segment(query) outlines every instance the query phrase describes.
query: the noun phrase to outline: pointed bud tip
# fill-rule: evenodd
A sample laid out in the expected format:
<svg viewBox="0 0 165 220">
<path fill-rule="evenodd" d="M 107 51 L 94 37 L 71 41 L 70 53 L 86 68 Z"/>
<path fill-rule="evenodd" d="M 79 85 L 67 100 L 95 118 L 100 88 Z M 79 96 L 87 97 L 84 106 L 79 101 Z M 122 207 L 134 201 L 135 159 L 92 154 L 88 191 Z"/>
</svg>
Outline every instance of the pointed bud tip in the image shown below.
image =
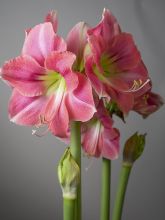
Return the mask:
<svg viewBox="0 0 165 220">
<path fill-rule="evenodd" d="M 126 142 L 124 147 L 123 156 L 123 160 L 124 164 L 126 164 L 133 165 L 133 164 L 142 154 L 144 150 L 145 145 L 145 141 L 146 133 L 144 134 L 138 134 L 138 132 L 137 132 L 131 136 Z"/>
</svg>

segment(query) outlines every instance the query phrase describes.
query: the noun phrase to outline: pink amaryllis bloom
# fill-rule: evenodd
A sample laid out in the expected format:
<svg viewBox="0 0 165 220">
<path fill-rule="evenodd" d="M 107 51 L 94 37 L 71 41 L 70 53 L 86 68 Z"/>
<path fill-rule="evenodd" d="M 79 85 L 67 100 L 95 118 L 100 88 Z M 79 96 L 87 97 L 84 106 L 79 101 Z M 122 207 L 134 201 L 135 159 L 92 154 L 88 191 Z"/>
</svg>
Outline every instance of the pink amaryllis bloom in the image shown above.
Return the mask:
<svg viewBox="0 0 165 220">
<path fill-rule="evenodd" d="M 9 115 L 12 121 L 21 125 L 34 125 L 39 126 L 46 123 L 54 135 L 64 138 L 68 135 L 69 125 L 70 120 L 87 121 L 92 117 L 95 111 L 91 85 L 87 78 L 83 75 L 77 72 L 72 72 L 72 66 L 76 59 L 76 57 L 73 53 L 66 51 L 66 42 L 54 32 L 54 28 L 52 22 L 45 22 L 32 28 L 26 36 L 22 52 L 22 55 L 5 63 L 1 70 L 3 79 L 14 88 L 12 96 L 9 105 Z"/>
<path fill-rule="evenodd" d="M 98 105 L 97 108 L 97 113 L 95 113 L 94 117 L 88 122 L 84 123 L 82 126 L 82 146 L 85 152 L 88 156 L 100 157 L 101 156 L 105 158 L 110 159 L 112 160 L 117 158 L 119 153 L 119 141 L 120 135 L 118 130 L 112 127 L 113 123 L 112 119 L 111 118 L 106 110 L 102 101 L 100 100 Z"/>
<path fill-rule="evenodd" d="M 101 23 L 95 28 L 91 30 L 88 30 L 89 35 L 88 40 L 88 45 L 85 51 L 85 63 L 86 73 L 90 80 L 95 90 L 100 97 L 108 97 L 115 100 L 118 104 L 122 111 L 126 113 L 133 108 L 133 96 L 131 93 L 138 90 L 149 81 L 147 69 L 141 59 L 140 54 L 134 42 L 133 38 L 131 34 L 121 32 L 119 27 L 114 18 L 108 12 L 106 17 L 105 14 Z M 109 33 L 109 37 L 108 40 L 105 33 Z"/>
<path fill-rule="evenodd" d="M 137 112 L 138 113 L 144 117 L 142 118 L 145 118 L 149 116 L 151 114 L 158 110 L 163 104 L 164 103 L 162 97 L 159 95 L 150 91 L 149 91 L 145 93 L 140 96 L 135 98 L 135 100 L 133 110 Z"/>
<path fill-rule="evenodd" d="M 66 40 L 67 46 L 67 50 L 73 52 L 76 56 L 76 60 L 74 64 L 74 69 L 79 71 L 83 72 L 84 68 L 84 50 L 86 46 L 87 42 L 87 31 L 89 28 L 89 26 L 84 22 L 80 22 L 74 26 L 68 34 Z"/>
</svg>

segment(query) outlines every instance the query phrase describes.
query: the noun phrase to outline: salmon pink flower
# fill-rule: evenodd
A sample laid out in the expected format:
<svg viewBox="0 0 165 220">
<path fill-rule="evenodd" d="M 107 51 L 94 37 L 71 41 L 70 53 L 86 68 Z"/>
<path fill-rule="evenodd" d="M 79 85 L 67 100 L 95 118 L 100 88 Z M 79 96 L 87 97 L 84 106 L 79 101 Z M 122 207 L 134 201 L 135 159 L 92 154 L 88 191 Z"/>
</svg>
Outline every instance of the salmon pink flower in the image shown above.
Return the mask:
<svg viewBox="0 0 165 220">
<path fill-rule="evenodd" d="M 105 158 L 110 159 L 112 160 L 117 158 L 119 153 L 119 139 L 120 135 L 118 130 L 112 127 L 113 122 L 105 108 L 101 99 L 97 107 L 97 113 L 95 113 L 94 117 L 88 122 L 84 123 L 82 126 L 82 144 L 83 148 L 87 155 L 97 157 L 101 156 Z"/>
<path fill-rule="evenodd" d="M 51 23 L 49 21 L 32 28 L 26 37 L 23 48 L 22 55 L 5 63 L 2 69 L 2 76 L 4 80 L 14 88 L 12 96 L 9 105 L 9 114 L 12 121 L 18 124 L 25 125 L 34 125 L 39 126 L 42 124 L 47 124 L 50 130 L 56 135 L 60 137 L 66 137 L 68 134 L 70 120 L 87 121 L 92 117 L 95 111 L 91 85 L 85 76 L 77 72 L 72 72 L 72 66 L 75 61 L 76 57 L 73 53 L 66 51 L 66 44 L 63 39 L 56 34 Z"/>
</svg>

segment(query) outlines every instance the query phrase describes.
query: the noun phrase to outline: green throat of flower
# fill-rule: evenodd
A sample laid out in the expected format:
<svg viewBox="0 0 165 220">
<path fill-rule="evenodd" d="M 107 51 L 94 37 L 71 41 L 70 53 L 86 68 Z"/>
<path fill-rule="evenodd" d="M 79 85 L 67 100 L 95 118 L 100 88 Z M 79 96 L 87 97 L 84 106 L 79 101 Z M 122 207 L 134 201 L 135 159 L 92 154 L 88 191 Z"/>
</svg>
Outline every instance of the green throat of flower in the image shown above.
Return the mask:
<svg viewBox="0 0 165 220">
<path fill-rule="evenodd" d="M 96 64 L 93 68 L 94 72 L 98 78 L 100 80 L 105 83 L 109 83 L 109 80 L 108 79 L 114 75 L 116 71 L 116 68 L 113 62 L 113 60 L 107 55 L 105 54 L 101 56 L 100 63 L 101 66 L 103 71 L 101 73 L 101 69 L 100 71 L 98 67 Z"/>
<path fill-rule="evenodd" d="M 46 88 L 46 95 L 50 95 L 54 93 L 55 91 L 59 89 L 64 91 L 66 88 L 66 84 L 65 80 L 63 76 L 57 72 L 53 71 L 47 71 L 49 72 L 45 75 L 41 77 L 40 76 L 40 80 L 42 80 L 45 88 Z"/>
</svg>

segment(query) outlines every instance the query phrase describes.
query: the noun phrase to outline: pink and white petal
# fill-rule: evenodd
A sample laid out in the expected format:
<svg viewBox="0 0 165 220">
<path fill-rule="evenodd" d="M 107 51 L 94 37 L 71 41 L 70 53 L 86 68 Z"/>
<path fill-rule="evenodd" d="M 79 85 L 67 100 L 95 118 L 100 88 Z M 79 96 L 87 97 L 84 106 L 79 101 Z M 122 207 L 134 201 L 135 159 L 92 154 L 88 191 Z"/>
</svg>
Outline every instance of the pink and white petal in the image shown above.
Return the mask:
<svg viewBox="0 0 165 220">
<path fill-rule="evenodd" d="M 114 64 L 117 71 L 118 72 L 122 72 L 131 70 L 137 66 L 140 62 L 141 61 L 141 57 L 139 52 L 134 42 L 133 38 L 131 34 L 123 33 L 120 34 L 115 36 L 112 41 L 110 45 L 109 43 L 108 53 L 110 56 L 110 58 L 113 63 Z"/>
<path fill-rule="evenodd" d="M 18 90 L 22 95 L 31 96 L 38 96 L 44 93 L 45 90 L 43 84 L 39 79 L 40 76 L 45 75 L 45 69 L 38 64 L 32 57 L 25 55 L 24 56 L 20 56 L 5 63 L 3 67 L 2 68 L 2 78 L 7 81 L 10 85 Z"/>
<path fill-rule="evenodd" d="M 78 81 L 78 77 L 76 72 L 73 72 L 70 70 L 66 71 L 65 72 L 64 80 L 65 78 L 67 92 L 71 92 L 75 89 L 76 89 L 79 82 Z"/>
<path fill-rule="evenodd" d="M 93 119 L 91 122 L 87 122 L 89 123 L 82 125 L 86 127 L 85 130 L 85 131 L 82 135 L 82 146 L 87 155 L 97 157 L 99 157 L 101 153 L 101 150 L 103 142 L 102 138 L 100 137 L 100 133 L 101 125 L 99 121 L 98 121 L 95 123 L 93 123 Z"/>
<path fill-rule="evenodd" d="M 28 97 L 22 96 L 15 88 L 10 99 L 9 106 L 9 116 L 11 121 L 17 124 L 22 125 L 27 125 L 31 126 L 40 124 L 40 116 L 41 116 L 43 112 L 42 113 L 43 106 L 44 106 L 46 102 L 46 98 L 44 97 Z"/>
<path fill-rule="evenodd" d="M 71 70 L 73 64 L 76 58 L 76 56 L 72 53 L 67 51 L 65 52 L 53 52 L 49 55 L 45 61 L 45 67 L 49 70 L 53 70 L 59 73 L 63 76 L 65 77 L 65 73 L 68 73 L 68 70 Z"/>
<path fill-rule="evenodd" d="M 80 63 L 83 58 L 83 55 L 84 49 L 87 43 L 87 31 L 89 27 L 88 26 L 85 22 L 80 22 L 74 26 L 68 34 L 67 37 L 66 41 L 67 43 L 67 50 L 75 54 L 76 55 L 78 64 Z"/>
<path fill-rule="evenodd" d="M 44 64 L 44 61 L 45 59 L 50 53 L 51 52 L 58 49 L 58 51 L 64 51 L 62 50 L 66 49 L 65 44 L 65 42 L 55 34 L 51 23 L 49 22 L 41 24 L 38 25 L 31 29 L 31 30 L 28 35 L 25 39 L 24 45 L 23 47 L 22 54 L 30 55 L 31 56 L 35 59 L 42 65 Z"/>
<path fill-rule="evenodd" d="M 46 121 L 51 121 L 53 118 L 57 113 L 63 104 L 63 102 L 65 99 L 65 86 L 62 80 L 61 81 L 58 87 L 55 91 L 53 95 L 49 96 L 47 103 L 44 110 L 44 113 Z"/>
<path fill-rule="evenodd" d="M 103 82 L 100 81 L 94 72 L 93 69 L 94 64 L 93 59 L 92 57 L 88 57 L 85 64 L 86 75 L 87 75 L 91 83 L 93 88 L 99 96 L 99 98 L 103 97 L 107 97 L 107 95 Z"/>
<path fill-rule="evenodd" d="M 57 11 L 53 10 L 51 11 L 47 14 L 45 18 L 45 22 L 51 22 L 55 33 L 57 32 L 58 24 Z"/>
<path fill-rule="evenodd" d="M 118 130 L 112 128 L 111 130 L 109 129 L 104 129 L 103 134 L 103 139 L 104 141 L 102 151 L 101 153 L 102 157 L 112 160 L 117 159 L 119 154 L 120 145 L 119 143 L 120 135 Z"/>
<path fill-rule="evenodd" d="M 63 139 L 67 139 L 69 135 L 69 118 L 67 109 L 64 102 L 63 102 L 61 106 L 60 106 L 58 110 L 55 114 L 54 117 L 51 122 L 49 126 L 50 131 L 56 136 Z"/>
<path fill-rule="evenodd" d="M 108 42 L 116 35 L 120 33 L 121 31 L 118 23 L 116 19 L 108 9 L 104 9 L 103 11 L 102 18 L 101 22 L 95 27 L 88 30 L 88 34 L 89 36 L 91 35 L 102 36 L 105 41 Z"/>
<path fill-rule="evenodd" d="M 92 89 L 91 85 L 87 78 L 82 74 L 81 73 L 77 73 L 78 79 L 78 85 L 76 89 L 72 92 L 67 93 L 66 96 L 66 104 L 69 115 L 69 118 L 72 120 L 85 122 L 92 118 L 93 115 L 96 111 L 93 98 Z"/>
</svg>

